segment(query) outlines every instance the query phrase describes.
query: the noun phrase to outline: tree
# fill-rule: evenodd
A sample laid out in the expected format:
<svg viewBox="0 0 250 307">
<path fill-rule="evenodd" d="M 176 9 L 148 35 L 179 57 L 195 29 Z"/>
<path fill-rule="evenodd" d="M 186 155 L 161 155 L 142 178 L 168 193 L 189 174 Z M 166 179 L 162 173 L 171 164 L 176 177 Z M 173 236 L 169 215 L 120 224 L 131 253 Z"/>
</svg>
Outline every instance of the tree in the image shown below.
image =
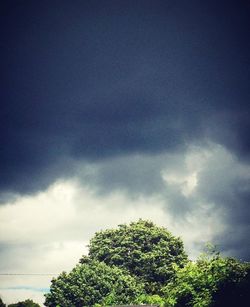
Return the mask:
<svg viewBox="0 0 250 307">
<path fill-rule="evenodd" d="M 232 258 L 223 258 L 216 252 L 210 257 L 206 255 L 202 255 L 197 262 L 190 262 L 183 268 L 178 268 L 176 265 L 176 275 L 169 284 L 163 289 L 166 299 L 166 306 L 184 307 L 193 306 L 193 307 L 224 306 L 245 306 L 244 301 L 249 294 L 247 289 L 249 286 L 249 279 L 247 276 L 247 265 Z"/>
<path fill-rule="evenodd" d="M 143 293 L 143 285 L 139 283 L 136 279 L 127 274 L 122 270 L 116 267 L 108 267 L 105 263 L 85 258 L 84 263 L 78 265 L 68 274 L 64 272 L 57 278 L 52 280 L 52 284 L 50 289 L 50 293 L 46 294 L 45 306 L 55 307 L 60 306 L 64 307 L 69 306 L 79 307 L 86 306 L 91 306 L 97 304 L 106 305 L 123 304 L 127 304 L 135 302 L 136 298 Z"/>
<path fill-rule="evenodd" d="M 142 305 L 148 304 L 151 305 L 155 305 L 159 307 L 164 307 L 165 305 L 165 301 L 164 297 L 159 296 L 161 295 L 156 294 L 152 295 L 147 294 L 143 294 L 139 296 L 136 301 L 137 304 Z"/>
<path fill-rule="evenodd" d="M 81 258 L 80 263 L 69 273 L 64 272 L 52 281 L 50 293 L 46 294 L 45 305 L 51 307 L 70 307 L 119 305 L 126 304 L 155 304 L 159 306 L 176 307 L 198 307 L 245 306 L 244 301 L 249 302 L 250 274 L 250 265 L 227 257 L 221 257 L 219 253 L 210 246 L 208 252 L 200 256 L 196 262 L 188 261 L 187 256 L 184 250 L 182 241 L 174 236 L 164 228 L 155 226 L 152 222 L 140 220 L 128 225 L 121 225 L 117 228 L 98 232 L 90 242 L 89 255 Z"/>
<path fill-rule="evenodd" d="M 187 262 L 187 256 L 184 250 L 183 243 L 181 239 L 173 236 L 166 228 L 156 226 L 150 221 L 139 220 L 128 225 L 119 225 L 118 229 L 113 229 L 97 232 L 90 242 L 89 249 L 89 258 L 104 262 L 110 266 L 116 266 L 126 270 L 145 284 L 145 289 L 148 294 L 156 294 L 160 292 L 161 287 L 167 283 L 172 278 L 174 273 L 173 264 L 183 267 Z"/>
<path fill-rule="evenodd" d="M 8 305 L 8 307 L 40 307 L 40 305 L 34 302 L 33 301 L 33 300 L 28 299 L 24 301 L 23 301 L 13 304 Z"/>
<path fill-rule="evenodd" d="M 221 279 L 217 286 L 217 290 L 213 294 L 213 302 L 212 306 L 215 307 L 228 306 L 226 307 L 243 306 L 249 305 L 250 299 L 250 267 L 249 263 L 239 263 L 239 261 L 235 267 L 235 263 L 234 265 L 235 259 L 231 264 L 231 272 L 227 278 Z"/>
</svg>

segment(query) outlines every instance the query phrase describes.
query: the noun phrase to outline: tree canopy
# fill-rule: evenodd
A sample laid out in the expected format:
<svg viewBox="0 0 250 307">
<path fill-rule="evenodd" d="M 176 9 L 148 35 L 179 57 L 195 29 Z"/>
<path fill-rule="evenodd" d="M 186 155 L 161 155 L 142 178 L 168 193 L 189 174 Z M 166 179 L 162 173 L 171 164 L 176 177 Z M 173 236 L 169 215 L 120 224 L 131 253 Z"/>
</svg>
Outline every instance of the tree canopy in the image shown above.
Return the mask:
<svg viewBox="0 0 250 307">
<path fill-rule="evenodd" d="M 117 228 L 97 232 L 90 242 L 89 249 L 89 255 L 81 258 L 79 264 L 69 273 L 64 272 L 52 280 L 50 292 L 46 295 L 45 306 L 54 307 L 68 307 L 99 306 L 130 304 L 153 304 L 166 307 L 220 307 L 245 306 L 244 302 L 250 300 L 249 294 L 250 282 L 250 267 L 248 263 L 243 263 L 233 258 L 223 257 L 213 249 L 200 256 L 197 261 L 189 261 L 185 252 L 181 239 L 173 236 L 168 230 L 162 227 L 158 227 L 149 221 L 140 220 L 128 225 L 121 225 Z"/>
<path fill-rule="evenodd" d="M 158 293 L 161 287 L 170 280 L 174 273 L 173 264 L 183 267 L 187 262 L 187 254 L 185 253 L 183 243 L 181 239 L 173 236 L 166 228 L 156 226 L 150 221 L 139 220 L 128 225 L 121 225 L 116 229 L 110 229 L 103 231 L 97 232 L 90 242 L 89 249 L 89 258 L 104 262 L 110 266 L 116 266 L 126 270 L 132 275 L 140 279 L 144 284 L 147 293 Z"/>
<path fill-rule="evenodd" d="M 78 307 L 87 306 L 91 306 L 95 304 L 107 305 L 116 304 L 128 304 L 135 301 L 138 296 L 143 292 L 143 285 L 138 282 L 135 278 L 127 274 L 119 268 L 115 267 L 108 267 L 105 263 L 90 259 L 82 264 L 78 265 L 68 274 L 64 272 L 57 278 L 52 280 L 52 284 L 50 289 L 50 293 L 46 295 L 45 306 L 73 306 Z"/>
<path fill-rule="evenodd" d="M 165 302 L 167 306 L 184 307 L 192 306 L 197 307 L 205 307 L 209 306 L 218 307 L 228 306 L 226 307 L 240 306 L 244 306 L 245 302 L 249 301 L 250 297 L 249 292 L 250 287 L 249 278 L 249 265 L 245 263 L 242 263 L 232 258 L 223 258 L 217 252 L 210 257 L 208 254 L 203 255 L 195 262 L 190 262 L 183 268 L 176 267 L 176 273 L 174 278 L 166 286 L 162 291 L 163 294 L 166 299 Z"/>
<path fill-rule="evenodd" d="M 27 300 L 12 304 L 9 304 L 8 307 L 40 307 L 40 305 L 36 303 L 32 300 L 31 299 L 27 299 Z"/>
</svg>

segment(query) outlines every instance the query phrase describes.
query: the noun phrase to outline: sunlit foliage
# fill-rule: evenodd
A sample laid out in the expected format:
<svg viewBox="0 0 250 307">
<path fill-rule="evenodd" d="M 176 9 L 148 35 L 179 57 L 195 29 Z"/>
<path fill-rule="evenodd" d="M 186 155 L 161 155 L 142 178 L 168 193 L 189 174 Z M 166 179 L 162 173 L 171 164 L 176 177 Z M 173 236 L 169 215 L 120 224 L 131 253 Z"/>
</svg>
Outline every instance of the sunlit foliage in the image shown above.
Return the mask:
<svg viewBox="0 0 250 307">
<path fill-rule="evenodd" d="M 97 232 L 90 242 L 88 256 L 84 256 L 80 259 L 80 263 L 69 273 L 63 272 L 56 278 L 52 280 L 50 291 L 46 296 L 45 306 L 54 307 L 64 307 L 103 306 L 129 304 L 149 304 L 164 307 L 234 307 L 244 307 L 246 302 L 250 301 L 249 293 L 250 285 L 250 266 L 233 258 L 223 257 L 210 244 L 207 251 L 200 256 L 196 261 L 188 261 L 181 239 L 175 237 L 164 228 L 155 226 L 152 222 L 140 220 L 128 225 L 121 225 L 116 229 L 111 229 Z"/>
<path fill-rule="evenodd" d="M 179 267 L 183 267 L 187 261 L 187 256 L 184 250 L 183 243 L 181 239 L 173 236 L 167 229 L 154 225 L 151 221 L 138 220 L 140 221 L 126 225 L 121 225 L 116 229 L 110 229 L 96 233 L 89 245 L 89 254 L 90 258 L 105 262 L 107 265 L 120 267 L 126 270 L 133 276 L 140 279 L 144 283 L 146 292 L 150 294 L 154 294 L 159 292 L 162 286 L 168 282 L 172 278 L 174 273 L 173 264 L 177 264 Z"/>
</svg>

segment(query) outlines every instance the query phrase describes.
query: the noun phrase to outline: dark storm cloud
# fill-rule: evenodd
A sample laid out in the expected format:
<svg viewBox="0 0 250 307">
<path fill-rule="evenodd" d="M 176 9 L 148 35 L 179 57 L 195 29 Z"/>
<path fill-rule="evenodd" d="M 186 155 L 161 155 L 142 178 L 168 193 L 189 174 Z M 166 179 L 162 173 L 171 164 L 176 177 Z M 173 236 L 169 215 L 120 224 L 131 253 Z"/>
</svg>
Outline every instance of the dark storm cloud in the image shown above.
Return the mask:
<svg viewBox="0 0 250 307">
<path fill-rule="evenodd" d="M 136 155 L 134 156 L 117 158 L 99 162 L 101 163 L 95 163 L 82 168 L 78 168 L 78 177 L 86 184 L 90 185 L 91 187 L 95 187 L 97 193 L 101 195 L 108 193 L 111 191 L 122 191 L 127 193 L 131 197 L 136 197 L 142 195 L 150 195 L 162 193 L 166 189 L 160 173 L 164 166 L 164 156 L 154 156 L 153 158 L 148 156 L 140 156 Z"/>
<path fill-rule="evenodd" d="M 201 142 L 208 138 L 223 144 L 245 158 L 249 152 L 249 138 L 247 134 L 249 127 L 249 34 L 249 6 L 247 1 L 230 1 L 62 1 L 14 1 L 1 4 L 1 87 L 1 136 L 0 165 L 1 169 L 0 184 L 2 190 L 10 192 L 31 192 L 44 187 L 60 176 L 67 175 L 71 168 L 71 160 L 94 160 L 133 153 L 155 153 L 185 149 L 188 143 Z"/>
</svg>

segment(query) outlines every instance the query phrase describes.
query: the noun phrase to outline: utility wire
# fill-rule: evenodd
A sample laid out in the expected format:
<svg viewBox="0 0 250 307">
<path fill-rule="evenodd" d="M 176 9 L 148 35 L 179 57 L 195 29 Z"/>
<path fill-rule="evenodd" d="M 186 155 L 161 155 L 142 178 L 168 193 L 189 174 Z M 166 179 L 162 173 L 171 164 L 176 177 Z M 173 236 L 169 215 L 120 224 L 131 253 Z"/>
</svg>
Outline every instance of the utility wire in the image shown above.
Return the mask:
<svg viewBox="0 0 250 307">
<path fill-rule="evenodd" d="M 54 276 L 59 274 L 45 273 L 0 273 L 0 276 Z"/>
</svg>

